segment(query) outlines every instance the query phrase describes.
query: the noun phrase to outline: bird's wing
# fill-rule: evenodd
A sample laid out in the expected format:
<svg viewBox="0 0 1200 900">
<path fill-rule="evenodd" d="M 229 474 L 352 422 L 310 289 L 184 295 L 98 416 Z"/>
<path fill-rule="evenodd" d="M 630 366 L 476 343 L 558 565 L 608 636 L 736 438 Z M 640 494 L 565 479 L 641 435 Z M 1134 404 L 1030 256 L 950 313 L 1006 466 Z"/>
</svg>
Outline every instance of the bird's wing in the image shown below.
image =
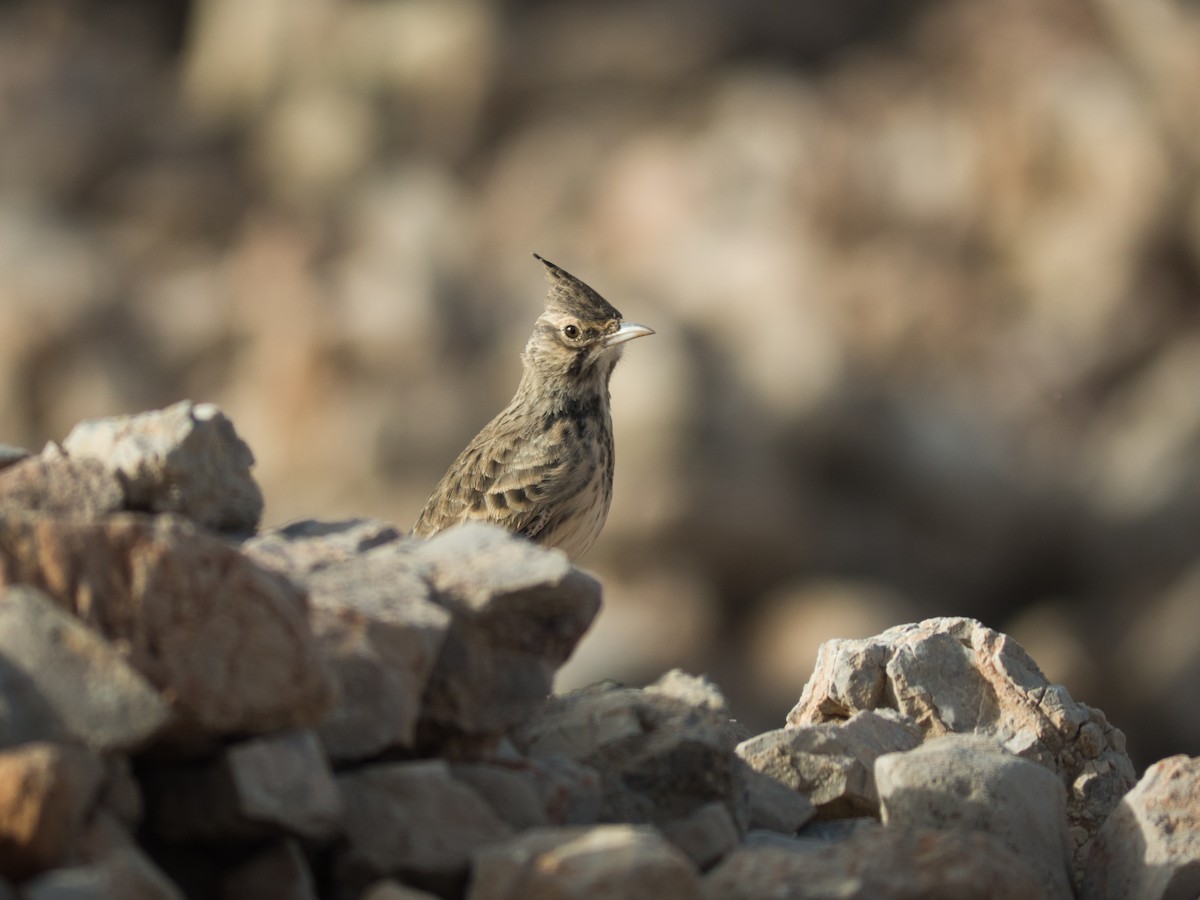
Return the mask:
<svg viewBox="0 0 1200 900">
<path fill-rule="evenodd" d="M 414 534 L 426 537 L 460 521 L 475 520 L 494 522 L 509 531 L 535 539 L 564 505 L 590 481 L 595 463 L 581 444 L 571 438 L 570 426 L 563 419 L 543 429 L 501 427 L 508 424 L 499 416 L 471 442 L 440 481 L 413 529 Z"/>
</svg>

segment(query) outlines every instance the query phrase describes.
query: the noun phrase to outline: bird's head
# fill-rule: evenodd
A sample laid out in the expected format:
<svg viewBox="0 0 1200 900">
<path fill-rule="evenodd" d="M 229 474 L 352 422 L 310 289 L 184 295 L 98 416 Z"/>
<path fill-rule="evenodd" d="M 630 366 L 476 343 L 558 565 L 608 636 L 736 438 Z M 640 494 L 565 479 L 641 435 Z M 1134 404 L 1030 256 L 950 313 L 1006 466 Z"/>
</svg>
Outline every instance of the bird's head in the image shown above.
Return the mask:
<svg viewBox="0 0 1200 900">
<path fill-rule="evenodd" d="M 545 265 L 550 286 L 545 310 L 538 319 L 522 356 L 527 367 L 536 371 L 540 376 L 566 380 L 582 385 L 598 384 L 605 387 L 626 341 L 655 333 L 651 328 L 622 320 L 621 314 L 598 293 L 586 284 L 535 253 L 535 257 Z"/>
</svg>

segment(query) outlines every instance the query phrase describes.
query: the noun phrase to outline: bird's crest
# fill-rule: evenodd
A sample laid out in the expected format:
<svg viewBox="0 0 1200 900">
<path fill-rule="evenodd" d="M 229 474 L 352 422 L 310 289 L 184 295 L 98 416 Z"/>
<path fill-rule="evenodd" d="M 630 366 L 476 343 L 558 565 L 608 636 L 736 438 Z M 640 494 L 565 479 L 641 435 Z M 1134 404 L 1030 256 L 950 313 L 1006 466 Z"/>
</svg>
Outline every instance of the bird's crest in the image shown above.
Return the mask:
<svg viewBox="0 0 1200 900">
<path fill-rule="evenodd" d="M 550 288 L 546 302 L 547 309 L 572 315 L 587 321 L 605 321 L 621 318 L 621 314 L 598 293 L 588 285 L 551 262 L 534 252 L 533 256 L 545 265 Z"/>
</svg>

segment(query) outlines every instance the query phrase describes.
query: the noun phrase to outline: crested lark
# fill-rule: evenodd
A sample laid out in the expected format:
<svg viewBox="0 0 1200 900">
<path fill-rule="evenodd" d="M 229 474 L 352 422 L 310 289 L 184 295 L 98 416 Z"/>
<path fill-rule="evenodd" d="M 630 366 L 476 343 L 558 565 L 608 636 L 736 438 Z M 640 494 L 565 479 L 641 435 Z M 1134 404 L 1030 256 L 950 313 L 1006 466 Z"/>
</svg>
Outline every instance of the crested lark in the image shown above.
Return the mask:
<svg viewBox="0 0 1200 900">
<path fill-rule="evenodd" d="M 609 380 L 626 341 L 654 333 L 649 327 L 622 320 L 620 313 L 588 285 L 534 253 L 545 266 L 550 287 L 545 310 L 537 320 L 522 355 L 524 371 L 514 398 L 467 446 L 440 481 L 413 528 L 413 534 L 426 537 L 466 519 L 488 521 L 547 546 L 560 548 L 574 559 L 586 552 L 601 532 L 611 502 L 614 465 Z"/>
</svg>

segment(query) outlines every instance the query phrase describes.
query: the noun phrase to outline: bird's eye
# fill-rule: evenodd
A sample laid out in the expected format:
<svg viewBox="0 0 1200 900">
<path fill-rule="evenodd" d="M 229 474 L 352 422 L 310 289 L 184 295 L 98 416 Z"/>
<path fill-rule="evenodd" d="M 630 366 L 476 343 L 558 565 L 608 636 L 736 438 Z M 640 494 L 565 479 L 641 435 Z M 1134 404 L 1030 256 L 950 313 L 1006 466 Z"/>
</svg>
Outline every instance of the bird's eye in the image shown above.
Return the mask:
<svg viewBox="0 0 1200 900">
<path fill-rule="evenodd" d="M 563 327 L 563 333 L 568 339 L 573 340 L 577 339 L 581 333 L 579 327 L 574 324 L 568 324 Z"/>
</svg>

